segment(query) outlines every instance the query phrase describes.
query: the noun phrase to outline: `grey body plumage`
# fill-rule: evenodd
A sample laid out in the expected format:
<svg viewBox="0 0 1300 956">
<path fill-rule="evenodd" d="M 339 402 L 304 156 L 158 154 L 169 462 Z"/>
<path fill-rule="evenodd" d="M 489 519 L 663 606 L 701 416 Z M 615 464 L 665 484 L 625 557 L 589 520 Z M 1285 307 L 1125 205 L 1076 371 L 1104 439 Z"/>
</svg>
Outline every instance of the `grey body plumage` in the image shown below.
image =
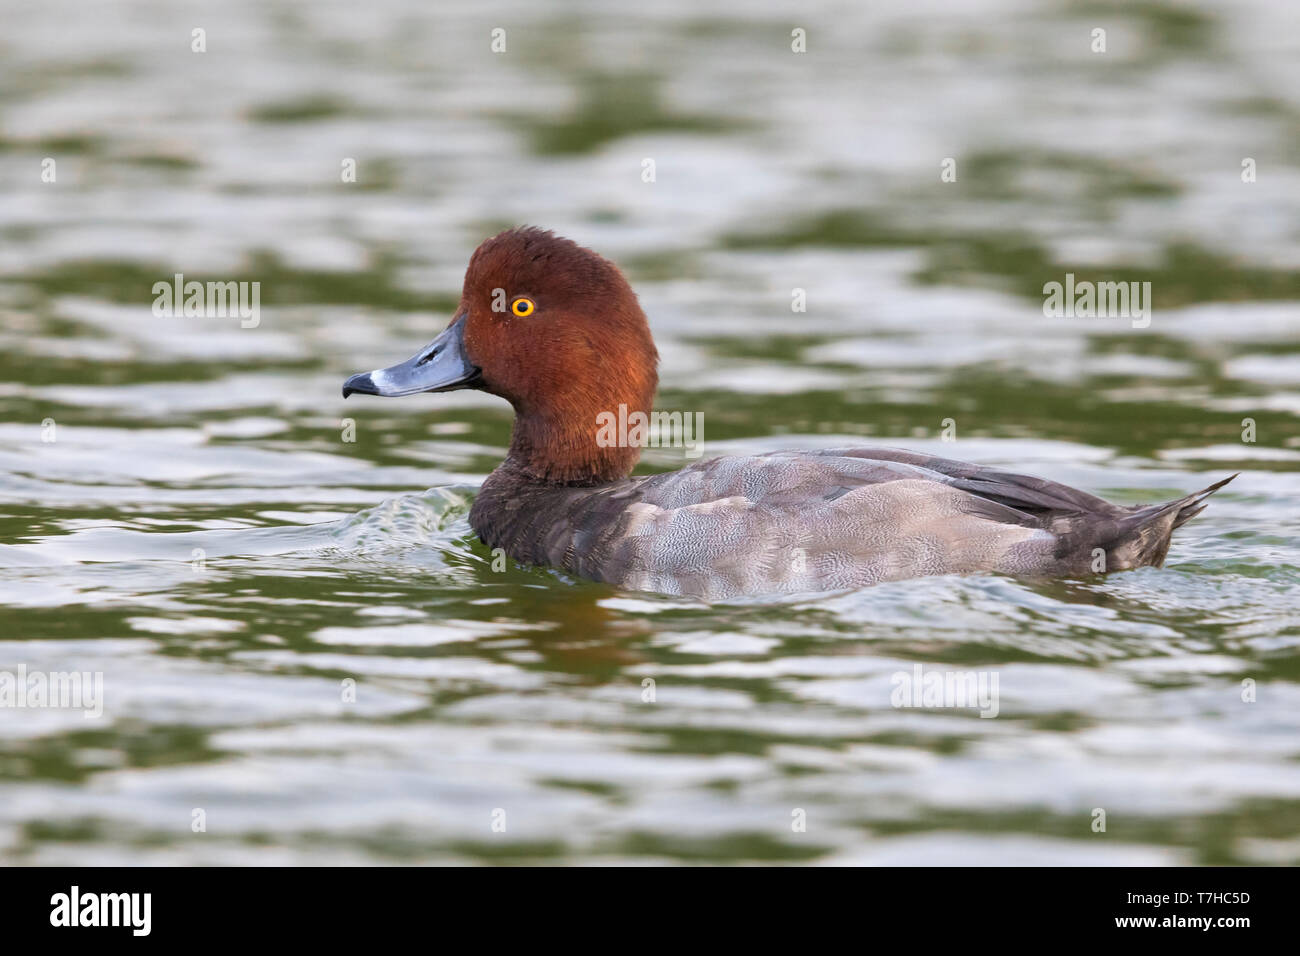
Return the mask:
<svg viewBox="0 0 1300 956">
<path fill-rule="evenodd" d="M 667 474 L 621 480 L 593 487 L 536 482 L 509 460 L 488 478 L 471 512 L 471 523 L 488 547 L 500 547 L 516 561 L 563 568 L 578 575 L 629 588 L 715 599 L 751 594 L 775 594 L 837 590 L 926 575 L 989 572 L 1028 576 L 1068 576 L 1162 564 L 1172 531 L 1201 510 L 1205 498 L 1230 478 L 1195 494 L 1161 505 L 1123 507 L 1053 481 L 892 448 L 848 448 L 713 459 Z"/>
</svg>

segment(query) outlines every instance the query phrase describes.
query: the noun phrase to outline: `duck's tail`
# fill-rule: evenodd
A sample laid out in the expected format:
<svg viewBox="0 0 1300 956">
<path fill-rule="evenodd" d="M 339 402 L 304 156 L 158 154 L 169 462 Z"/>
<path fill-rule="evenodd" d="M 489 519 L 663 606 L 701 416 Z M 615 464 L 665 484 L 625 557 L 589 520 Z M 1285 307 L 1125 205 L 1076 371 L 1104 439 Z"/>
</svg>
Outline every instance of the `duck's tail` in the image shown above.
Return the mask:
<svg viewBox="0 0 1300 956">
<path fill-rule="evenodd" d="M 1206 506 L 1206 498 L 1237 477 L 1238 472 L 1197 492 L 1163 504 L 1137 506 L 1121 520 L 1119 532 L 1104 546 L 1108 555 L 1107 570 L 1123 570 L 1151 565 L 1162 566 L 1169 548 L 1172 532 L 1200 513 Z"/>
</svg>

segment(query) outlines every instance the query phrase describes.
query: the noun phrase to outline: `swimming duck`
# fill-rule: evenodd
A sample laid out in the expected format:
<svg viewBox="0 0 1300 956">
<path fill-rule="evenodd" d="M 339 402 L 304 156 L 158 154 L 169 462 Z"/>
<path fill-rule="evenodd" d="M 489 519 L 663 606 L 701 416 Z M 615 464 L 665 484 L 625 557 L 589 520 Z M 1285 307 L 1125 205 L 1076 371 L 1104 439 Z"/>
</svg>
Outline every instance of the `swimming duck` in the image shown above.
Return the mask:
<svg viewBox="0 0 1300 956">
<path fill-rule="evenodd" d="M 1174 530 L 1203 510 L 1205 499 L 1229 479 L 1165 504 L 1125 507 L 1044 479 L 893 448 L 858 447 L 707 459 L 671 473 L 630 478 L 640 447 L 598 440 L 598 427 L 621 408 L 648 413 L 656 390 L 658 354 L 638 299 L 617 265 L 588 249 L 539 228 L 517 228 L 485 240 L 471 256 L 454 320 L 428 345 L 402 364 L 349 377 L 342 392 L 392 397 L 464 389 L 481 389 L 509 401 L 516 415 L 506 459 L 486 478 L 470 510 L 470 524 L 484 543 L 521 563 L 550 566 L 626 588 L 717 599 L 741 595 L 830 591 L 925 575 L 988 572 L 1037 577 L 1085 575 L 1162 564 Z"/>
</svg>

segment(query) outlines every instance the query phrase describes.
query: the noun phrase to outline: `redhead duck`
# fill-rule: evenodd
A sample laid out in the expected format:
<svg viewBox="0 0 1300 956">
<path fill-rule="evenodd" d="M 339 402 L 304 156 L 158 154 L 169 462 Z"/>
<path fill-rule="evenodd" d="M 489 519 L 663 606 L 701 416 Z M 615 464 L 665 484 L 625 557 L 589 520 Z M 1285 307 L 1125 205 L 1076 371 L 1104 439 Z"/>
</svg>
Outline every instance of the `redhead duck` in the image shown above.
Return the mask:
<svg viewBox="0 0 1300 956">
<path fill-rule="evenodd" d="M 507 458 L 485 479 L 470 511 L 470 524 L 486 545 L 526 564 L 550 566 L 626 588 L 715 599 L 751 594 L 829 591 L 925 575 L 990 572 L 1030 576 L 1069 576 L 1163 564 L 1173 530 L 1202 510 L 1205 498 L 1228 480 L 1165 504 L 1125 507 L 1044 479 L 898 449 L 862 447 L 701 460 L 675 472 L 631 479 L 639 447 L 597 440 L 600 426 L 621 408 L 648 413 L 656 390 L 658 354 L 637 297 L 616 265 L 586 248 L 541 229 L 520 227 L 488 239 L 471 255 L 456 316 L 444 331 L 405 363 L 349 377 L 342 392 L 386 396 L 478 388 L 508 400 L 516 415 Z"/>
</svg>

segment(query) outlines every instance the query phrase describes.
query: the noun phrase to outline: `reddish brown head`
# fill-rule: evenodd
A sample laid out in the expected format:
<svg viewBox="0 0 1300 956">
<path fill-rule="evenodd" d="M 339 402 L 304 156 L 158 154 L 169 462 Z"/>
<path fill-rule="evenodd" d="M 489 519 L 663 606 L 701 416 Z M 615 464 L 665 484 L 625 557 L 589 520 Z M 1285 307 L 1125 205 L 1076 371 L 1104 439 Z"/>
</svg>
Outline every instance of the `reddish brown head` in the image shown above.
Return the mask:
<svg viewBox="0 0 1300 956">
<path fill-rule="evenodd" d="M 455 319 L 436 340 L 406 363 L 350 378 L 343 391 L 391 396 L 476 387 L 508 399 L 517 413 L 509 458 L 536 479 L 569 483 L 600 483 L 627 476 L 639 456 L 639 447 L 604 447 L 597 440 L 600 415 L 650 411 L 656 386 L 658 357 L 645 317 L 628 282 L 614 263 L 568 240 L 534 227 L 509 230 L 483 242 L 471 257 Z"/>
</svg>

